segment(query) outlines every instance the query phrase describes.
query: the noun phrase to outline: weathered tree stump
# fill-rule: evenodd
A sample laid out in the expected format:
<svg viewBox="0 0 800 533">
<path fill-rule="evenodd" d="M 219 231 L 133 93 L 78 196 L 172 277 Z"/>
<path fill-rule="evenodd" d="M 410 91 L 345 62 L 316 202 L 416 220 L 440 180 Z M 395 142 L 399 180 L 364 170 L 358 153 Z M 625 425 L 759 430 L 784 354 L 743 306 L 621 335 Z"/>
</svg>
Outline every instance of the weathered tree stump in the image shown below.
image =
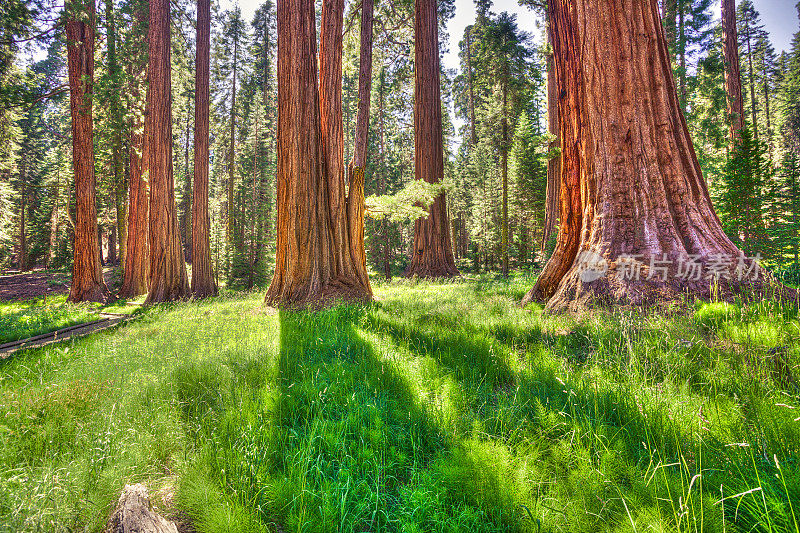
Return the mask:
<svg viewBox="0 0 800 533">
<path fill-rule="evenodd" d="M 143 484 L 125 485 L 120 496 L 116 510 L 109 520 L 108 525 L 106 529 L 107 533 L 178 533 L 178 529 L 173 522 L 169 521 L 152 511 L 149 496 L 146 488 Z"/>
</svg>

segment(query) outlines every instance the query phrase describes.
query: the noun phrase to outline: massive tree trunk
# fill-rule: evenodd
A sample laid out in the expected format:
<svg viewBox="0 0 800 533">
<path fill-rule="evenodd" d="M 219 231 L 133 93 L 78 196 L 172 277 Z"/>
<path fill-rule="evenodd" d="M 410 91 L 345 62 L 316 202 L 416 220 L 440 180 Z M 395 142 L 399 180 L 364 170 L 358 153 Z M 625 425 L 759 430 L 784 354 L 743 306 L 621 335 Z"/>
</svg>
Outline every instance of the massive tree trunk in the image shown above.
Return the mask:
<svg viewBox="0 0 800 533">
<path fill-rule="evenodd" d="M 149 65 L 148 69 L 149 83 L 147 102 L 149 126 L 149 167 L 150 201 L 149 235 L 150 249 L 150 281 L 148 294 L 145 304 L 176 300 L 190 295 L 175 204 L 172 151 L 171 89 L 170 4 L 169 0 L 150 0 L 149 36 Z"/>
<path fill-rule="evenodd" d="M 142 114 L 143 109 L 136 109 L 130 135 L 129 160 L 129 193 L 128 226 L 126 236 L 126 259 L 124 263 L 123 281 L 119 293 L 121 297 L 130 298 L 146 293 L 149 285 L 149 182 L 147 178 L 149 161 L 149 149 L 148 118 Z M 139 50 L 141 55 L 134 64 L 133 80 L 131 88 L 132 100 L 138 104 L 142 85 L 140 79 L 146 71 L 146 49 Z M 136 10 L 136 15 L 138 30 L 136 35 L 141 35 L 148 24 L 147 6 L 140 3 Z"/>
<path fill-rule="evenodd" d="M 209 80 L 210 58 L 210 0 L 198 0 L 197 15 L 197 26 L 195 100 L 194 161 L 194 182 L 191 220 L 192 224 L 192 272 L 191 289 L 196 298 L 217 295 L 217 288 L 212 271 L 210 251 L 210 221 L 208 205 L 209 189 Z"/>
<path fill-rule="evenodd" d="M 277 245 L 275 273 L 265 299 L 271 304 L 301 306 L 312 305 L 324 298 L 326 282 L 331 278 L 330 256 L 332 243 L 327 207 L 328 202 L 325 184 L 321 140 L 317 78 L 315 12 L 313 0 L 277 0 L 278 50 L 277 201 Z"/>
<path fill-rule="evenodd" d="M 364 189 L 364 169 L 366 162 L 366 152 L 369 106 L 369 92 L 371 77 L 371 51 L 372 1 L 365 2 L 362 8 L 361 62 L 359 76 L 359 100 L 354 152 L 349 168 L 349 188 L 346 183 L 343 151 L 342 96 L 342 37 L 344 0 L 324 0 L 321 17 L 319 94 L 320 100 L 321 139 L 323 148 L 333 244 L 333 278 L 349 291 L 363 299 L 371 299 L 371 290 L 366 271 L 366 260 L 363 243 Z M 365 22 L 369 27 L 369 34 L 365 33 Z"/>
<path fill-rule="evenodd" d="M 344 259 L 346 248 L 336 248 L 334 234 L 340 231 L 342 226 L 334 217 L 331 202 L 332 196 L 341 200 L 344 189 L 341 175 L 326 176 L 325 153 L 322 146 L 323 130 L 320 112 L 320 90 L 317 83 L 315 11 L 313 0 L 279 0 L 277 4 L 278 36 L 278 137 L 277 148 L 278 216 L 276 270 L 265 300 L 270 304 L 293 307 L 317 307 L 338 298 L 366 300 L 372 296 L 356 278 L 342 275 L 339 266 Z M 326 133 L 331 141 L 331 131 L 335 132 L 336 102 L 342 95 L 335 95 L 335 75 L 341 76 L 341 47 L 341 35 L 335 36 L 340 6 L 333 0 L 326 0 L 323 10 L 322 83 L 326 92 Z M 341 148 L 336 146 L 334 132 L 334 146 L 328 149 L 334 154 Z M 339 208 L 344 213 L 346 203 L 342 201 Z"/>
<path fill-rule="evenodd" d="M 98 240 L 98 227 L 95 200 L 96 188 L 94 168 L 92 103 L 93 91 L 95 24 L 95 9 L 94 0 L 71 0 L 68 5 L 68 20 L 66 26 L 68 68 L 70 92 L 70 107 L 72 123 L 73 165 L 75 176 L 76 210 L 72 280 L 68 301 L 77 302 L 86 301 L 105 302 L 109 295 L 102 273 Z"/>
<path fill-rule="evenodd" d="M 112 132 L 112 167 L 115 209 L 116 213 L 116 229 L 119 245 L 119 256 L 123 269 L 126 258 L 126 204 L 128 189 L 123 166 L 122 141 L 122 134 L 123 122 L 120 98 L 120 69 L 116 51 L 116 43 L 117 37 L 113 4 L 113 0 L 105 0 L 107 35 L 107 51 L 108 71 L 112 86 L 110 106 Z M 109 244 L 109 253 L 116 257 L 116 247 Z"/>
<path fill-rule="evenodd" d="M 334 257 L 334 275 L 345 273 L 345 255 L 339 252 L 347 248 L 346 217 L 346 194 L 343 150 L 342 97 L 342 39 L 344 0 L 323 0 L 320 21 L 319 68 L 319 103 L 324 172 L 326 179 L 332 233 Z"/>
<path fill-rule="evenodd" d="M 743 128 L 743 105 L 737 31 L 735 0 L 722 0 L 723 50 L 723 56 L 725 71 L 725 86 L 727 97 L 727 111 L 730 122 L 730 137 L 733 141 L 738 138 L 738 132 Z"/>
<path fill-rule="evenodd" d="M 415 0 L 415 93 L 414 116 L 415 146 L 415 179 L 423 179 L 429 183 L 440 183 L 444 176 L 442 127 L 441 120 L 440 69 L 437 8 L 435 0 Z M 415 221 L 413 255 L 406 272 L 407 277 L 415 275 L 425 278 L 450 277 L 459 275 L 453 256 L 445 194 L 438 195 L 430 207 L 428 216 Z"/>
<path fill-rule="evenodd" d="M 561 154 L 548 160 L 547 173 L 545 215 L 544 224 L 540 246 L 540 250 L 544 251 L 549 240 L 553 233 L 559 213 Z M 547 110 L 548 132 L 555 138 L 549 143 L 548 150 L 552 151 L 558 148 L 559 128 L 557 106 L 558 98 L 552 49 L 547 57 Z M 549 36 L 552 32 L 548 31 L 548 42 L 552 48 Z M 550 23 L 548 19 L 548 27 Z"/>
<path fill-rule="evenodd" d="M 347 246 L 342 252 L 346 255 L 344 262 L 349 262 L 349 276 L 369 299 L 372 294 L 366 268 L 366 257 L 364 245 L 364 184 L 367 159 L 372 71 L 373 25 L 373 16 L 374 4 L 373 0 L 363 0 L 361 10 L 359 83 L 358 94 L 358 108 L 353 155 L 348 167 L 349 175 L 348 197 L 346 203 L 346 216 Z"/>
<path fill-rule="evenodd" d="M 559 99 L 560 145 L 562 149 L 561 194 L 561 224 L 556 249 L 538 281 L 522 302 L 546 299 L 548 310 L 575 310 L 598 304 L 647 304 L 690 297 L 708 297 L 716 272 L 719 295 L 730 295 L 745 286 L 759 288 L 764 273 L 727 238 L 712 207 L 679 104 L 665 40 L 655 0 L 551 0 L 549 9 Z"/>
</svg>

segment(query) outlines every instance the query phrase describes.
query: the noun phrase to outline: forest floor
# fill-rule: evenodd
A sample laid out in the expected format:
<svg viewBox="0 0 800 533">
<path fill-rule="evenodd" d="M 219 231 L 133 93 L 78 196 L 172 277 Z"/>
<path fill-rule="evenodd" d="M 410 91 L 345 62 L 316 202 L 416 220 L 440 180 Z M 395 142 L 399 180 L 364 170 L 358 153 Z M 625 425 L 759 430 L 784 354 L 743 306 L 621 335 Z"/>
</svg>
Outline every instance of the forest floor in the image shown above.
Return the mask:
<svg viewBox="0 0 800 533">
<path fill-rule="evenodd" d="M 534 280 L 522 276 L 506 281 L 484 278 L 445 283 L 400 281 L 374 286 L 378 302 L 368 306 L 342 306 L 318 313 L 290 313 L 262 307 L 263 293 L 225 293 L 218 298 L 149 308 L 123 326 L 62 345 L 25 351 L 0 362 L 0 531 L 102 531 L 124 483 L 143 482 L 149 487 L 155 508 L 169 516 L 188 517 L 198 532 L 286 531 L 531 532 L 657 531 L 799 531 L 795 513 L 800 512 L 800 329 L 797 308 L 767 301 L 747 306 L 700 302 L 688 314 L 667 316 L 628 310 L 571 317 L 543 315 L 540 307 L 519 308 L 516 304 Z"/>
<path fill-rule="evenodd" d="M 36 269 L 30 272 L 8 271 L 0 274 L 0 301 L 19 301 L 59 294 L 68 294 L 71 273 L 41 269 Z M 106 283 L 110 287 L 114 286 L 114 275 L 115 269 L 111 267 L 105 267 L 103 273 Z"/>
</svg>

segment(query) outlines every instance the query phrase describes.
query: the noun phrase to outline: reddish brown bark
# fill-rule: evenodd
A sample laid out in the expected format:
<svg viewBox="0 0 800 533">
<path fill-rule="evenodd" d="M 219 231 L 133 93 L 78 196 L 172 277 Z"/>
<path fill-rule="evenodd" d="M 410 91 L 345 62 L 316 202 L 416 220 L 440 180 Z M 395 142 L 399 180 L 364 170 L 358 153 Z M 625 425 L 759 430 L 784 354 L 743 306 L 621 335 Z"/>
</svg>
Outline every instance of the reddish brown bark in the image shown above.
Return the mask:
<svg viewBox="0 0 800 533">
<path fill-rule="evenodd" d="M 347 201 L 346 226 L 348 234 L 348 241 L 345 253 L 349 254 L 351 277 L 364 292 L 365 296 L 371 298 L 372 294 L 366 269 L 366 257 L 364 245 L 364 173 L 367 162 L 367 158 L 372 70 L 373 18 L 374 0 L 362 0 L 362 7 L 360 37 L 360 62 L 359 69 L 358 108 L 353 156 L 349 166 L 349 187 Z"/>
<path fill-rule="evenodd" d="M 727 111 L 730 122 L 730 136 L 732 140 L 738 139 L 738 133 L 743 127 L 744 116 L 740 64 L 738 50 L 738 44 L 735 0 L 722 0 L 723 50 L 723 56 L 725 68 L 725 85 L 727 97 Z"/>
<path fill-rule="evenodd" d="M 332 246 L 335 251 L 343 250 L 347 247 L 346 218 L 346 199 L 345 172 L 343 151 L 342 96 L 342 40 L 344 0 L 323 0 L 320 21 L 319 68 L 319 102 L 321 129 L 321 139 L 332 230 Z M 335 252 L 334 274 L 350 274 L 345 272 L 347 255 Z"/>
<path fill-rule="evenodd" d="M 70 108 L 72 121 L 73 165 L 75 176 L 76 210 L 72 280 L 68 301 L 76 302 L 85 301 L 105 302 L 110 295 L 102 275 L 99 246 L 97 237 L 98 229 L 95 201 L 95 180 L 93 150 L 92 96 L 93 90 L 95 25 L 96 21 L 94 0 L 71 0 L 67 7 L 68 20 L 66 26 L 68 67 L 70 91 Z"/>
<path fill-rule="evenodd" d="M 174 197 L 172 145 L 170 46 L 170 0 L 150 0 L 149 34 L 148 39 L 149 51 L 147 107 L 148 111 L 150 207 L 149 228 L 150 258 L 150 281 L 148 294 L 145 304 L 171 301 L 188 296 L 190 291 L 184 261 Z"/>
<path fill-rule="evenodd" d="M 121 297 L 129 298 L 147 293 L 149 281 L 149 186 L 146 178 L 149 161 L 148 120 L 140 107 L 134 115 L 134 123 L 130 133 L 129 162 L 129 189 L 128 226 L 126 238 L 126 258 L 124 265 L 123 281 L 119 293 Z M 134 79 L 131 88 L 133 101 L 138 103 L 141 92 L 141 84 L 140 79 L 146 68 L 145 60 L 146 50 L 142 49 L 140 58 L 135 65 Z M 137 34 L 141 36 L 148 23 L 148 13 L 145 6 L 140 4 L 136 12 L 138 30 Z"/>
<path fill-rule="evenodd" d="M 198 0 L 197 23 L 197 41 L 195 99 L 194 164 L 194 181 L 192 211 L 192 272 L 191 289 L 196 298 L 217 295 L 217 289 L 212 270 L 210 250 L 210 219 L 208 206 L 209 156 L 209 80 L 210 58 L 210 0 Z"/>
<path fill-rule="evenodd" d="M 441 120 L 440 70 L 437 9 L 435 0 L 415 0 L 415 94 L 414 117 L 415 143 L 415 179 L 423 179 L 429 183 L 440 183 L 444 177 L 442 128 Z M 405 275 L 426 278 L 458 276 L 453 255 L 445 195 L 441 193 L 432 203 L 427 217 L 418 219 L 415 223 L 413 254 Z"/>
<path fill-rule="evenodd" d="M 547 170 L 545 217 L 540 248 L 543 252 L 555 228 L 559 213 L 561 155 L 548 160 Z M 549 144 L 548 149 L 552 151 L 558 147 L 559 129 L 557 106 L 558 99 L 552 53 L 549 53 L 547 61 L 547 110 L 548 132 L 555 137 Z"/>
<path fill-rule="evenodd" d="M 341 126 L 333 123 L 342 116 L 334 110 L 341 109 L 341 79 L 341 52 L 341 26 L 338 0 L 325 0 L 323 11 L 321 54 L 323 58 L 320 86 L 324 87 L 326 116 L 324 123 L 320 111 L 320 88 L 317 83 L 316 38 L 314 6 L 313 0 L 280 0 L 277 5 L 278 35 L 278 137 L 277 149 L 278 213 L 276 270 L 265 300 L 274 305 L 294 307 L 318 307 L 340 298 L 363 301 L 372 298 L 369 286 L 352 273 L 354 266 L 349 259 L 348 247 L 349 231 L 340 219 L 347 213 L 342 172 L 328 174 L 323 143 L 323 123 L 326 130 L 327 150 L 335 158 L 341 149 Z M 357 183 L 350 188 L 357 195 L 364 196 Z M 337 202 L 337 216 L 332 208 L 332 202 Z M 363 197 L 361 223 L 363 228 Z"/>
<path fill-rule="evenodd" d="M 328 209 L 328 194 L 325 186 L 319 110 L 319 93 L 317 83 L 315 13 L 313 0 L 279 0 L 277 4 L 278 54 L 277 213 L 277 245 L 275 274 L 266 296 L 266 301 L 275 305 L 302 306 L 321 301 L 326 295 L 326 283 L 331 279 L 332 267 L 330 260 L 332 242 Z"/>
<path fill-rule="evenodd" d="M 680 107 L 656 0 L 552 0 L 548 6 L 554 47 L 562 159 L 561 182 L 561 221 L 556 250 L 533 288 L 523 301 L 548 300 L 548 310 L 574 310 L 598 304 L 647 304 L 690 296 L 709 297 L 711 281 L 706 275 L 723 256 L 730 273 L 743 253 L 726 237 L 712 207 Z M 749 259 L 742 258 L 742 266 L 754 269 L 756 280 L 719 277 L 720 295 L 760 286 L 764 274 Z M 586 277 L 586 252 L 609 269 L 596 277 Z M 703 275 L 698 279 L 680 277 L 679 267 L 697 263 Z M 627 271 L 640 275 L 627 277 Z"/>
</svg>

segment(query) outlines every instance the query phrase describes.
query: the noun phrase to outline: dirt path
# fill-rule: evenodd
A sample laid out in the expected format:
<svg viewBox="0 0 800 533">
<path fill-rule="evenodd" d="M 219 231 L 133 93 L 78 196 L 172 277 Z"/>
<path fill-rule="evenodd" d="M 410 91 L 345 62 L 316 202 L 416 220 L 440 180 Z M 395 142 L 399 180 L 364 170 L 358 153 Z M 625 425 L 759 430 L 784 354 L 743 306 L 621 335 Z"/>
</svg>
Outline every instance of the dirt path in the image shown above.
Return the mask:
<svg viewBox="0 0 800 533">
<path fill-rule="evenodd" d="M 68 293 L 70 285 L 71 277 L 69 273 L 54 272 L 39 270 L 35 270 L 30 272 L 22 273 L 12 271 L 0 276 L 0 301 L 19 301 L 43 296 Z M 104 270 L 104 277 L 107 285 L 111 288 L 113 284 L 113 268 L 107 266 Z"/>
</svg>

